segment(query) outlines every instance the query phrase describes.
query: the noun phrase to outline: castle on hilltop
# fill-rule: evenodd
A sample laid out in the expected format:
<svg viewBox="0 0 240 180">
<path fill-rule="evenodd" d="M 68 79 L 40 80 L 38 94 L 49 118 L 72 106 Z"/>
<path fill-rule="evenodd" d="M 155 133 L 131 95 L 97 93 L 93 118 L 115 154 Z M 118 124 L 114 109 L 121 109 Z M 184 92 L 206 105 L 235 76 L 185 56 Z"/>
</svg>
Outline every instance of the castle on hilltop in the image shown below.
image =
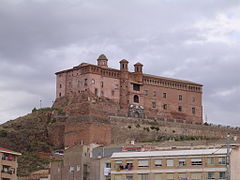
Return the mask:
<svg viewBox="0 0 240 180">
<path fill-rule="evenodd" d="M 143 65 L 137 62 L 134 66 L 134 72 L 129 72 L 128 65 L 128 61 L 124 59 L 120 61 L 120 69 L 108 68 L 108 60 L 105 55 L 101 54 L 97 60 L 97 65 L 83 63 L 70 69 L 64 70 L 56 73 L 56 98 L 60 99 L 64 97 L 78 97 L 82 92 L 89 91 L 97 97 L 102 97 L 110 100 L 119 105 L 120 113 L 125 116 L 141 118 L 149 117 L 159 119 L 167 118 L 168 119 L 174 119 L 178 121 L 185 121 L 191 123 L 202 123 L 202 85 L 194 82 L 169 78 L 151 75 L 143 73 Z"/>
</svg>

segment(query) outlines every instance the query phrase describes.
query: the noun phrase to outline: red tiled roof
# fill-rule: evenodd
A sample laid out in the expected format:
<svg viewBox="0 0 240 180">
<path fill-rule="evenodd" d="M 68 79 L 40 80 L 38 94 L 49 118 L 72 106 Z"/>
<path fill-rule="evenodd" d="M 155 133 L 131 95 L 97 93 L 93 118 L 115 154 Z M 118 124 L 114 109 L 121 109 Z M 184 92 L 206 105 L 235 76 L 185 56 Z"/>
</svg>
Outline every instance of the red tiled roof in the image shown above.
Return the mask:
<svg viewBox="0 0 240 180">
<path fill-rule="evenodd" d="M 20 155 L 22 154 L 5 148 L 0 147 L 0 152 L 3 152 L 11 154 Z"/>
</svg>

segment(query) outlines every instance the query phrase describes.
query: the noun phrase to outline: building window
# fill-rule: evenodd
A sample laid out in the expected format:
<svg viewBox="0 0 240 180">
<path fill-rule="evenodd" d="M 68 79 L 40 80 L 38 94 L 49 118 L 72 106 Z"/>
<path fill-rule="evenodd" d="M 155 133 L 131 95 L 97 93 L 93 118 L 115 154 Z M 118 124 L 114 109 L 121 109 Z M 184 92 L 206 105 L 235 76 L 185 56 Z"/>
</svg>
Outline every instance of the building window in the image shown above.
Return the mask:
<svg viewBox="0 0 240 180">
<path fill-rule="evenodd" d="M 105 164 L 105 168 L 111 168 L 111 163 L 110 162 L 106 162 Z"/>
<path fill-rule="evenodd" d="M 195 102 L 196 101 L 195 97 L 192 97 L 192 102 Z"/>
<path fill-rule="evenodd" d="M 219 172 L 219 180 L 225 180 L 226 178 L 226 173 L 224 172 Z"/>
<path fill-rule="evenodd" d="M 197 166 L 202 165 L 202 159 L 191 159 L 191 163 L 193 166 Z"/>
<path fill-rule="evenodd" d="M 156 167 L 161 167 L 162 165 L 162 160 L 155 160 L 155 162 L 154 162 Z"/>
<path fill-rule="evenodd" d="M 207 159 L 208 165 L 214 165 L 214 158 L 213 157 L 210 157 Z"/>
<path fill-rule="evenodd" d="M 138 84 L 133 84 L 133 90 L 136 91 L 140 91 L 140 85 Z"/>
<path fill-rule="evenodd" d="M 62 88 L 62 84 L 60 84 L 59 87 Z"/>
<path fill-rule="evenodd" d="M 167 174 L 167 180 L 174 180 L 174 174 Z"/>
<path fill-rule="evenodd" d="M 163 98 L 167 98 L 167 93 L 163 93 Z"/>
<path fill-rule="evenodd" d="M 119 84 L 115 84 L 115 89 L 119 89 Z"/>
<path fill-rule="evenodd" d="M 153 91 L 153 95 L 155 98 L 156 94 L 156 91 Z"/>
<path fill-rule="evenodd" d="M 105 180 L 111 180 L 111 176 L 105 176 Z"/>
<path fill-rule="evenodd" d="M 182 112 L 182 106 L 178 106 L 178 111 L 181 112 Z"/>
<path fill-rule="evenodd" d="M 126 175 L 126 180 L 133 180 L 133 175 Z"/>
<path fill-rule="evenodd" d="M 105 87 L 104 86 L 104 84 L 102 80 L 101 82 L 101 88 Z"/>
<path fill-rule="evenodd" d="M 59 97 L 61 97 L 61 93 L 59 93 Z"/>
<path fill-rule="evenodd" d="M 70 88 L 72 87 L 72 82 L 70 82 L 68 83 Z"/>
<path fill-rule="evenodd" d="M 139 96 L 138 95 L 134 95 L 134 98 L 133 99 L 135 103 L 139 103 Z"/>
<path fill-rule="evenodd" d="M 180 173 L 179 176 L 179 180 L 186 180 L 187 178 L 187 174 L 185 173 Z"/>
<path fill-rule="evenodd" d="M 115 175 L 114 178 L 114 180 L 123 180 L 122 177 L 122 175 Z"/>
<path fill-rule="evenodd" d="M 164 104 L 163 107 L 164 110 L 167 110 L 168 107 L 167 104 Z"/>
<path fill-rule="evenodd" d="M 87 86 L 87 79 L 85 79 L 84 82 L 84 86 Z"/>
<path fill-rule="evenodd" d="M 222 165 L 226 165 L 226 157 L 222 157 L 218 158 L 218 164 Z"/>
<path fill-rule="evenodd" d="M 132 170 L 133 166 L 133 161 L 132 160 L 128 160 L 127 162 L 126 160 L 126 164 L 125 169 L 130 170 Z"/>
<path fill-rule="evenodd" d="M 173 167 L 174 165 L 174 161 L 172 160 L 167 160 L 167 166 L 169 167 Z"/>
<path fill-rule="evenodd" d="M 192 173 L 191 176 L 191 180 L 202 180 L 202 174 L 200 173 Z"/>
<path fill-rule="evenodd" d="M 162 174 L 155 174 L 155 179 L 153 180 L 163 180 L 163 178 Z"/>
<path fill-rule="evenodd" d="M 115 91 L 113 90 L 111 92 L 113 97 L 115 95 Z"/>
<path fill-rule="evenodd" d="M 152 108 L 156 108 L 156 102 L 152 102 Z"/>
<path fill-rule="evenodd" d="M 148 174 L 139 174 L 138 176 L 138 180 L 148 180 Z"/>
<path fill-rule="evenodd" d="M 196 112 L 196 110 L 194 106 L 192 109 L 192 114 L 195 114 Z"/>
<path fill-rule="evenodd" d="M 184 159 L 179 159 L 179 165 L 180 167 L 185 166 L 186 166 L 186 163 Z"/>
<path fill-rule="evenodd" d="M 183 98 L 182 95 L 179 95 L 179 101 L 182 101 Z"/>
<path fill-rule="evenodd" d="M 138 167 L 149 167 L 149 161 L 147 160 L 139 160 L 138 163 Z"/>
<path fill-rule="evenodd" d="M 115 167 L 118 171 L 119 170 L 123 169 L 122 161 L 120 159 L 119 161 L 115 161 Z"/>
<path fill-rule="evenodd" d="M 95 93 L 96 97 L 98 94 L 98 90 L 99 89 L 95 88 Z"/>
<path fill-rule="evenodd" d="M 144 90 L 144 95 L 148 95 L 148 90 Z"/>
<path fill-rule="evenodd" d="M 208 180 L 214 180 L 215 178 L 215 173 L 213 172 L 208 172 Z"/>
</svg>

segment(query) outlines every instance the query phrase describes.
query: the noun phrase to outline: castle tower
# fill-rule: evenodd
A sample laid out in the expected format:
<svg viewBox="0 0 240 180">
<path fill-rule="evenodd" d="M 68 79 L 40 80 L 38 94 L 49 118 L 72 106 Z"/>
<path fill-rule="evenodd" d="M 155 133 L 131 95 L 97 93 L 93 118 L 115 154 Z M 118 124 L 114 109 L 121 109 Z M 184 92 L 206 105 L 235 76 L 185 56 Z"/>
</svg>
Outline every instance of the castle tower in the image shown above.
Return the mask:
<svg viewBox="0 0 240 180">
<path fill-rule="evenodd" d="M 143 79 L 143 65 L 141 63 L 137 63 L 134 65 L 135 71 L 134 72 L 135 76 L 135 80 L 140 83 L 142 83 Z"/>
<path fill-rule="evenodd" d="M 108 67 L 107 60 L 108 62 L 108 60 L 104 54 L 102 54 L 98 57 L 97 62 L 98 60 L 98 66 L 104 67 Z"/>
<path fill-rule="evenodd" d="M 135 73 L 141 73 L 142 74 L 143 73 L 142 69 L 143 65 L 142 64 L 138 62 L 139 63 L 137 63 L 134 65 L 135 69 Z"/>
<path fill-rule="evenodd" d="M 128 88 L 129 86 L 129 80 L 128 63 L 130 63 L 126 60 L 124 59 L 120 61 L 120 69 L 121 73 L 120 80 L 120 106 L 122 109 L 126 109 L 128 108 L 129 100 Z"/>
</svg>

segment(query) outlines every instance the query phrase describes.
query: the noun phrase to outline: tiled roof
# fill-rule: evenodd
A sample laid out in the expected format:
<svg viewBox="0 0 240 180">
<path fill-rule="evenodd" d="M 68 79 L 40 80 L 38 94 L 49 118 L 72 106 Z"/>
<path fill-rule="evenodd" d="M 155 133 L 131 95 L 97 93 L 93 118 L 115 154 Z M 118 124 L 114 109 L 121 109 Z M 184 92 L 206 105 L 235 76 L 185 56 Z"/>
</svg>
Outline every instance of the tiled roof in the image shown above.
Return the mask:
<svg viewBox="0 0 240 180">
<path fill-rule="evenodd" d="M 0 147 L 0 152 L 12 154 L 16 155 L 20 155 L 22 154 L 17 152 L 4 148 Z"/>
</svg>

